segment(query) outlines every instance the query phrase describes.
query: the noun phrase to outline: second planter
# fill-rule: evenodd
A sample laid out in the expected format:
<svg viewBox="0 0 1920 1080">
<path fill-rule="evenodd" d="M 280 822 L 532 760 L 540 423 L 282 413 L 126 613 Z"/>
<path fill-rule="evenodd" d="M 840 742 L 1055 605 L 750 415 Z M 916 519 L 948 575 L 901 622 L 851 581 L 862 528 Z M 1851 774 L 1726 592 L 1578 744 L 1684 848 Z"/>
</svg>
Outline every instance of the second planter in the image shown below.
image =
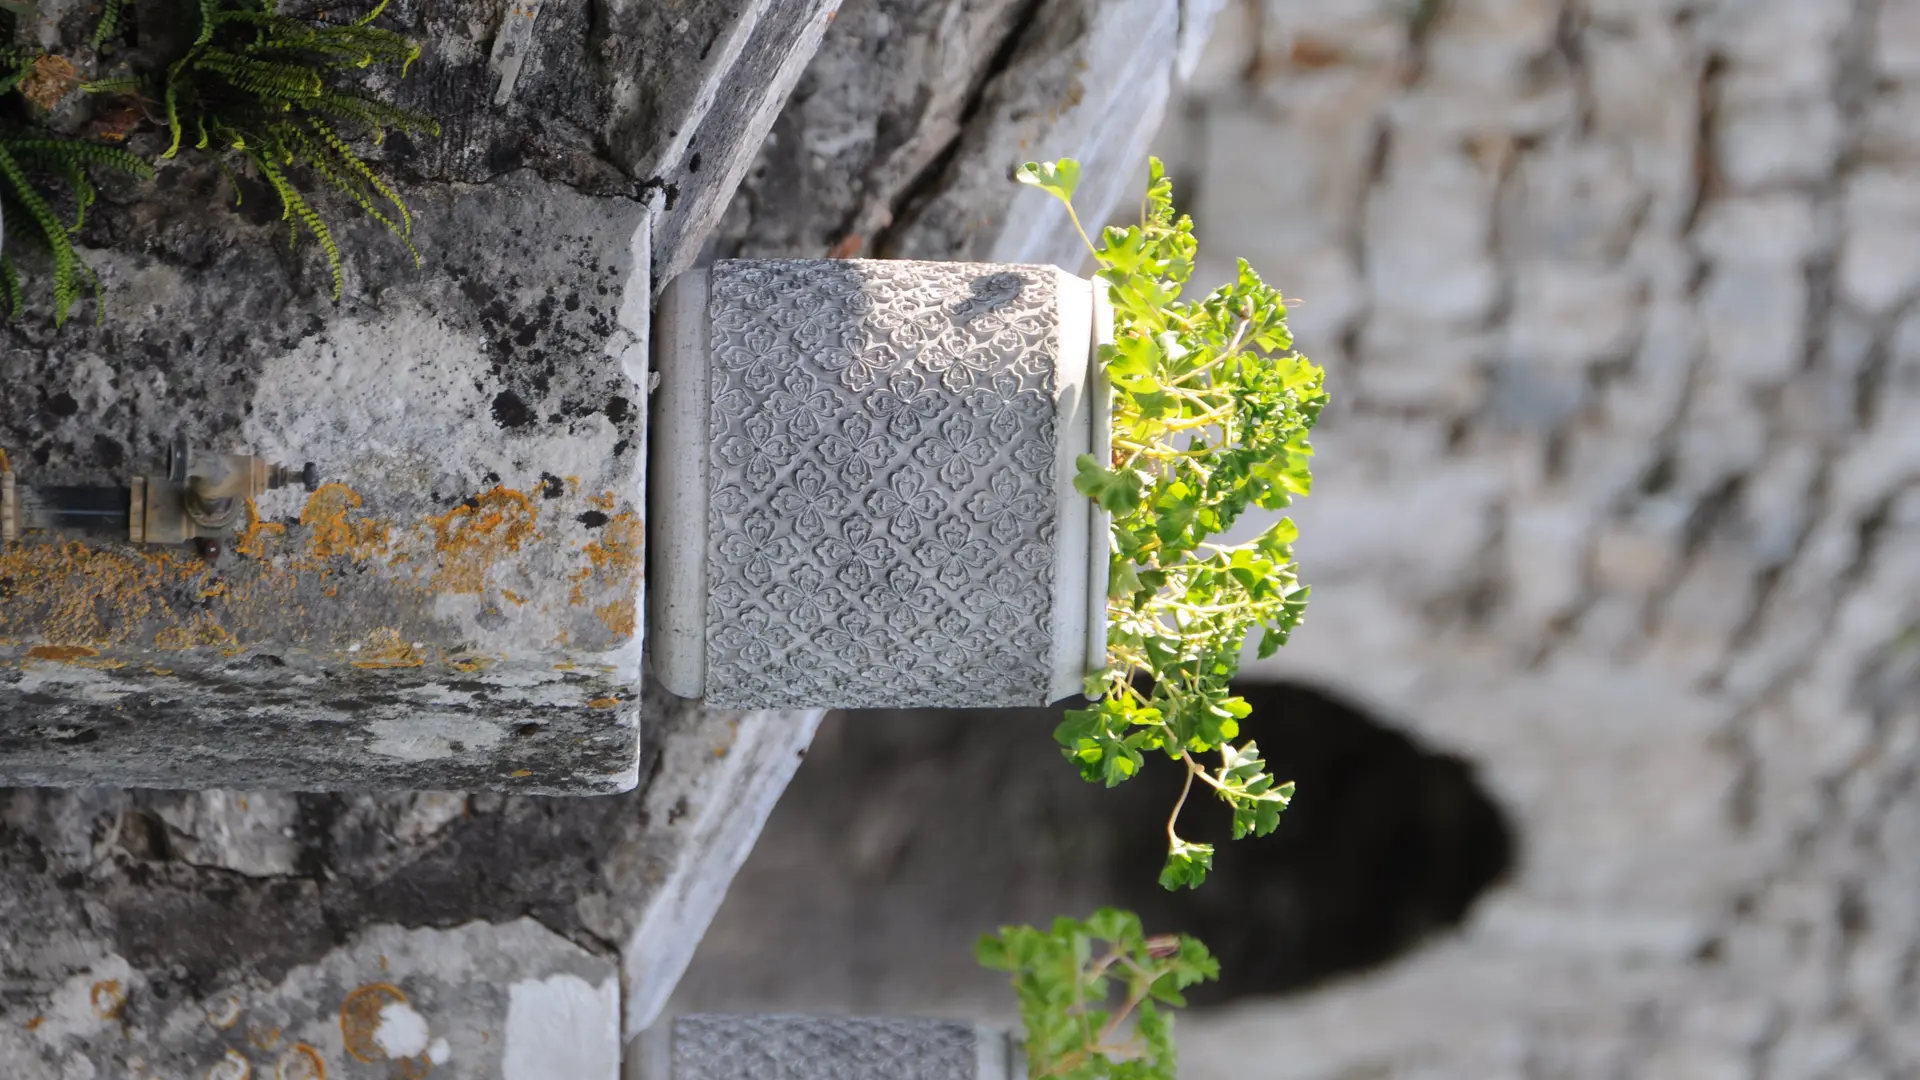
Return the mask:
<svg viewBox="0 0 1920 1080">
<path fill-rule="evenodd" d="M 648 643 L 654 672 L 671 692 L 725 706 L 945 707 L 1040 705 L 1078 693 L 1084 675 L 1104 663 L 1107 521 L 1071 484 L 1078 454 L 1106 455 L 1107 409 L 1093 350 L 1110 335 L 1111 315 L 1092 283 L 1048 266 L 839 260 L 831 261 L 726 261 L 679 277 L 662 294 L 655 320 Z"/>
</svg>

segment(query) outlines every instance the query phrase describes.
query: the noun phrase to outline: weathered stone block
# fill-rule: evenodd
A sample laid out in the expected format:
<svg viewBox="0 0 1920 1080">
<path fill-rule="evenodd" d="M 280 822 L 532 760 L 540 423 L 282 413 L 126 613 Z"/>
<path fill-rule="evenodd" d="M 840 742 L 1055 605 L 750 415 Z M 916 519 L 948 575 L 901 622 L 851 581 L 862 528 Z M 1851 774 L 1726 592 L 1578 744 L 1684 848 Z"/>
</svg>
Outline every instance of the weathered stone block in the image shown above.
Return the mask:
<svg viewBox="0 0 1920 1080">
<path fill-rule="evenodd" d="M 179 436 L 206 450 L 252 452 L 274 462 L 313 462 L 325 483 L 312 493 L 288 486 L 247 500 L 221 550 L 130 542 L 126 529 L 30 531 L 0 552 L 10 586 L 0 598 L 0 700 L 6 703 L 0 774 L 13 783 L 255 788 L 502 787 L 551 792 L 615 791 L 635 783 L 647 309 L 646 208 L 632 200 L 596 198 L 513 173 L 488 186 L 411 192 L 427 273 L 394 271 L 378 302 L 352 300 L 328 322 L 306 313 L 313 302 L 282 279 L 270 248 L 240 248 L 198 282 L 167 262 L 113 253 L 100 256 L 113 309 L 98 329 L 65 332 L 58 347 L 36 348 L 16 337 L 7 362 L 16 399 L 46 404 L 0 418 L 17 486 L 90 485 L 113 493 L 156 471 L 162 447 Z"/>
<path fill-rule="evenodd" d="M 619 989 L 614 967 L 527 918 L 496 925 L 478 922 L 447 930 L 370 926 L 316 961 L 260 983 L 237 983 L 201 1001 L 155 985 L 165 977 L 141 971 L 112 953 L 97 958 L 48 998 L 34 1022 L 0 1024 L 0 1061 L 10 1079 L 41 1080 L 72 1076 L 189 1076 L 233 1080 L 255 1077 L 307 1080 L 356 1073 L 498 1080 L 616 1080 L 620 1070 Z"/>
</svg>

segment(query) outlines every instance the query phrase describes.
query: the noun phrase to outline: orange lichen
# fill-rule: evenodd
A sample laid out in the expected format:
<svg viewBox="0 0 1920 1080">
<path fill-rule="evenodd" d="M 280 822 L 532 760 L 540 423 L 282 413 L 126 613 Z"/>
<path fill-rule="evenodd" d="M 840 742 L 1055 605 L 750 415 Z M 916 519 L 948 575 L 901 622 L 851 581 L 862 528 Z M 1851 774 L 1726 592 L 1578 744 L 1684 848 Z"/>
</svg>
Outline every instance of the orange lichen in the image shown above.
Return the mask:
<svg viewBox="0 0 1920 1080">
<path fill-rule="evenodd" d="M 468 501 L 441 516 L 429 519 L 439 566 L 430 587 L 441 592 L 476 594 L 484 591 L 489 573 L 496 563 L 515 552 L 534 535 L 538 509 L 524 493 L 499 486 Z"/>
<path fill-rule="evenodd" d="M 390 1004 L 406 1004 L 409 998 L 392 983 L 380 982 L 362 985 L 349 993 L 340 1007 L 339 1022 L 346 1051 L 360 1061 L 371 1063 L 386 1059 L 388 1055 L 375 1039 L 382 1011 Z"/>
<path fill-rule="evenodd" d="M 278 1026 L 263 1029 L 256 1027 L 250 1029 L 248 1033 L 248 1041 L 260 1049 L 272 1049 L 277 1046 L 281 1038 L 281 1030 Z"/>
<path fill-rule="evenodd" d="M 595 612 L 613 634 L 629 638 L 635 630 L 635 616 L 631 599 L 641 569 L 644 556 L 644 525 L 633 512 L 623 512 L 610 518 L 598 535 L 581 549 L 590 564 L 574 572 L 570 577 L 574 584 L 569 597 L 569 604 L 578 605 L 588 602 L 590 585 L 616 589 L 621 598 L 596 608 Z"/>
<path fill-rule="evenodd" d="M 327 1071 L 324 1059 L 316 1048 L 306 1043 L 296 1043 L 281 1055 L 276 1064 L 276 1080 L 325 1080 Z"/>
<path fill-rule="evenodd" d="M 616 697 L 604 697 L 591 700 L 588 703 L 588 707 L 596 709 L 609 709 L 617 707 L 620 703 L 620 699 Z"/>
<path fill-rule="evenodd" d="M 217 647 L 234 648 L 238 643 L 231 633 L 211 618 L 203 614 L 196 614 L 187 624 L 168 627 L 158 632 L 154 639 L 154 647 L 164 651 L 180 651 L 203 647 Z"/>
<path fill-rule="evenodd" d="M 613 635 L 623 638 L 631 638 L 635 632 L 637 623 L 637 606 L 632 600 L 616 600 L 594 609 L 595 614 Z"/>
<path fill-rule="evenodd" d="M 390 546 L 390 528 L 385 522 L 353 516 L 363 501 L 358 493 L 343 484 L 334 483 L 322 486 L 310 496 L 300 516 L 300 524 L 307 529 L 308 554 L 316 559 L 342 557 L 363 562 L 384 555 Z"/>
<path fill-rule="evenodd" d="M 37 1030 L 45 1021 L 44 1016 L 35 1016 L 30 1018 L 25 1022 L 24 1026 L 26 1030 L 31 1031 Z M 0 456 L 4 456 L 1 452 Z"/>
<path fill-rule="evenodd" d="M 109 1020 L 119 1018 L 125 1003 L 125 995 L 119 980 L 109 979 L 99 981 L 93 984 L 90 991 L 90 1001 L 96 1017 Z"/>
<path fill-rule="evenodd" d="M 610 491 L 596 496 L 590 496 L 587 501 L 589 505 L 596 509 L 611 512 L 618 503 L 617 495 Z"/>
<path fill-rule="evenodd" d="M 418 667 L 425 665 L 426 658 L 414 644 L 406 640 L 396 628 L 384 627 L 373 631 L 367 636 L 360 649 L 352 654 L 357 658 L 351 661 L 353 667 L 373 670 Z"/>
<path fill-rule="evenodd" d="M 22 96 L 42 110 L 52 110 L 69 93 L 81 83 L 79 70 L 71 60 L 55 54 L 46 54 L 34 59 L 19 88 Z"/>
<path fill-rule="evenodd" d="M 87 657 L 94 657 L 99 655 L 97 650 L 91 647 L 82 645 L 43 645 L 30 648 L 26 656 L 31 659 L 68 663 Z"/>
<path fill-rule="evenodd" d="M 10 587 L 0 598 L 0 638 L 14 637 L 22 628 L 33 627 L 33 636 L 46 644 L 106 647 L 131 639 L 149 617 L 171 615 L 171 602 L 166 591 L 169 586 L 199 587 L 211 570 L 198 558 L 194 567 L 168 553 L 139 554 L 96 548 L 77 541 L 10 545 L 0 556 L 0 577 L 10 580 Z"/>
<path fill-rule="evenodd" d="M 501 590 L 503 597 L 517 606 L 524 606 L 527 602 L 526 598 L 517 593 L 512 590 L 506 589 Z"/>
<path fill-rule="evenodd" d="M 264 558 L 266 554 L 266 542 L 269 537 L 283 536 L 286 530 L 284 524 L 262 521 L 254 499 L 250 497 L 245 500 L 245 524 L 232 546 L 233 552 L 255 558 Z"/>
<path fill-rule="evenodd" d="M 456 670 L 469 673 L 480 671 L 495 661 L 492 657 L 477 655 L 443 655 L 442 660 L 450 667 Z"/>
<path fill-rule="evenodd" d="M 532 770 L 522 768 L 514 771 L 508 775 L 512 778 L 522 778 L 532 775 Z"/>
</svg>

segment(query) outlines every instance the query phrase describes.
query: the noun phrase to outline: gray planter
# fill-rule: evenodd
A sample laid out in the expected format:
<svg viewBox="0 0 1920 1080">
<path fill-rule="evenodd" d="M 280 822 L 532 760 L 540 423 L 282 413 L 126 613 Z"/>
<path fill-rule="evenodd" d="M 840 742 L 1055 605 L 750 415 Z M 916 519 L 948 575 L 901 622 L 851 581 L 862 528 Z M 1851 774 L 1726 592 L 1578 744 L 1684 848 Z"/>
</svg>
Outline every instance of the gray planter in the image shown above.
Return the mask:
<svg viewBox="0 0 1920 1080">
<path fill-rule="evenodd" d="M 654 326 L 655 424 L 651 445 L 649 650 L 654 671 L 670 691 L 717 705 L 871 707 L 1040 705 L 1072 695 L 1104 656 L 1107 521 L 1072 485 L 1077 454 L 1106 454 L 1108 411 L 1092 353 L 1110 335 L 1111 313 L 1094 284 L 1049 266 L 855 261 L 730 261 L 677 278 L 662 295 Z"/>
</svg>

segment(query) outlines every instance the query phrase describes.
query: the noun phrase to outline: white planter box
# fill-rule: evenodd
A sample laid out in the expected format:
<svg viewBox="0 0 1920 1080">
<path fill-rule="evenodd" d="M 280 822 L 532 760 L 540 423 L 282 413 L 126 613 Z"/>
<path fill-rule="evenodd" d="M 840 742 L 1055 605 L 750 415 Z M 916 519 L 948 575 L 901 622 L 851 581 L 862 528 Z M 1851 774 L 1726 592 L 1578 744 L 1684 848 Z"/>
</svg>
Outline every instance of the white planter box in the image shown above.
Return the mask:
<svg viewBox="0 0 1920 1080">
<path fill-rule="evenodd" d="M 730 261 L 680 276 L 663 292 L 653 329 L 657 385 L 651 447 L 649 648 L 654 674 L 674 693 L 729 707 L 1038 706 L 1079 692 L 1084 674 L 1104 663 L 1108 521 L 1072 484 L 1077 454 L 1107 454 L 1108 406 L 1093 351 L 1110 336 L 1111 312 L 1094 284 L 1049 266 L 854 261 Z"/>
</svg>

